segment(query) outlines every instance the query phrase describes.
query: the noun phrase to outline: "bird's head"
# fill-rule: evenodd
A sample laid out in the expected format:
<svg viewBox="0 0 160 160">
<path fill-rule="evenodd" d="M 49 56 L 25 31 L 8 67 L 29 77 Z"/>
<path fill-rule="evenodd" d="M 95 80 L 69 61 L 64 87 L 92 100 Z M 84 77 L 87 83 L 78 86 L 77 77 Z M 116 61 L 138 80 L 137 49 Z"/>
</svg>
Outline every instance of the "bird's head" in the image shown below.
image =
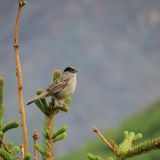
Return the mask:
<svg viewBox="0 0 160 160">
<path fill-rule="evenodd" d="M 69 73 L 76 73 L 78 71 L 73 67 L 67 67 L 64 69 L 64 73 L 68 72 Z"/>
</svg>

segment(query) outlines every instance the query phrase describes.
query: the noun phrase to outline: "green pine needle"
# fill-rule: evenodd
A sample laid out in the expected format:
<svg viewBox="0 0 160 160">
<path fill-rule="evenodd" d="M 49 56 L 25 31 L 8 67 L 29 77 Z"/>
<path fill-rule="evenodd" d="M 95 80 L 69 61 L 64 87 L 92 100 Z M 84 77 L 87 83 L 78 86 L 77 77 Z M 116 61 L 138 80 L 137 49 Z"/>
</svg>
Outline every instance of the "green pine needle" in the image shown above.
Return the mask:
<svg viewBox="0 0 160 160">
<path fill-rule="evenodd" d="M 66 131 L 65 133 L 64 131 L 63 133 L 57 136 L 53 139 L 54 143 L 58 141 L 63 140 L 67 135 Z"/>
<path fill-rule="evenodd" d="M 93 160 L 97 159 L 96 158 L 96 156 L 90 153 L 87 154 L 88 159 Z"/>
<path fill-rule="evenodd" d="M 11 151 L 13 155 L 15 155 L 19 153 L 20 149 L 18 146 L 14 146 L 16 147 L 13 147 Z"/>
<path fill-rule="evenodd" d="M 148 140 L 141 143 L 135 146 L 127 153 L 127 157 L 129 157 L 142 154 L 148 152 L 152 150 L 160 149 L 160 138 L 156 138 L 154 139 Z"/>
<path fill-rule="evenodd" d="M 16 128 L 20 125 L 20 122 L 16 120 L 15 121 L 11 121 L 6 124 L 2 129 L 3 133 L 4 133 L 11 129 Z"/>
<path fill-rule="evenodd" d="M 45 150 L 42 146 L 37 143 L 36 146 L 37 151 L 42 155 L 43 158 L 44 156 L 45 160 L 48 156 L 47 152 Z"/>
<path fill-rule="evenodd" d="M 3 131 L 0 131 L 0 139 L 3 139 L 4 133 Z"/>
<path fill-rule="evenodd" d="M 87 156 L 88 159 L 91 160 L 104 160 L 99 156 L 97 156 L 90 153 L 88 153 Z"/>
<path fill-rule="evenodd" d="M 50 139 L 50 135 L 49 130 L 46 129 L 44 132 L 44 134 L 43 134 L 46 139 Z"/>
<path fill-rule="evenodd" d="M 37 100 L 34 102 L 39 109 L 46 115 L 47 113 L 47 109 L 43 104 L 39 98 L 38 100 Z"/>
<path fill-rule="evenodd" d="M 24 156 L 24 160 L 31 160 L 31 154 L 29 153 Z"/>
<path fill-rule="evenodd" d="M 68 127 L 67 125 L 64 125 L 56 131 L 53 135 L 53 138 L 55 138 L 59 135 L 65 132 L 66 132 L 66 131 Z"/>
<path fill-rule="evenodd" d="M 14 147 L 13 142 L 11 141 L 7 143 L 8 148 L 11 149 Z"/>
</svg>

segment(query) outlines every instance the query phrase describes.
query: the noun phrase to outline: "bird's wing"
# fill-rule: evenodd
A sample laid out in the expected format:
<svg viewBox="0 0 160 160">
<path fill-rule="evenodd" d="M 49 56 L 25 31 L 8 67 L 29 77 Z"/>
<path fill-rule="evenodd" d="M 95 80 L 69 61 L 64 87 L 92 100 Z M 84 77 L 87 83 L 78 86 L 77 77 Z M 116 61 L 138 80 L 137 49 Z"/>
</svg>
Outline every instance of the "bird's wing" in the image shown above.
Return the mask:
<svg viewBox="0 0 160 160">
<path fill-rule="evenodd" d="M 61 77 L 56 80 L 50 85 L 49 85 L 47 89 L 48 95 L 58 92 L 64 88 L 68 83 L 70 81 L 70 77 L 63 75 Z"/>
</svg>

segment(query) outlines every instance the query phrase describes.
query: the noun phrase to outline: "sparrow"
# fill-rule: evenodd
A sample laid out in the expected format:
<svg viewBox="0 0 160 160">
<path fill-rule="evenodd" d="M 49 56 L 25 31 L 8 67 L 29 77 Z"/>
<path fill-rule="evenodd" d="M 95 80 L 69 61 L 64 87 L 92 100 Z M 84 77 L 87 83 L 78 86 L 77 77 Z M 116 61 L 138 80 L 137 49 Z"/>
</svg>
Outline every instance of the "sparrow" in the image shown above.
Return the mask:
<svg viewBox="0 0 160 160">
<path fill-rule="evenodd" d="M 50 85 L 49 85 L 47 89 L 43 89 L 45 90 L 39 95 L 35 97 L 26 104 L 29 105 L 35 101 L 41 98 L 49 97 L 50 96 L 54 96 L 59 104 L 63 104 L 63 100 L 73 95 L 74 92 L 76 87 L 77 79 L 77 70 L 75 68 L 71 67 L 66 67 L 63 72 L 61 76 L 57 79 Z"/>
</svg>

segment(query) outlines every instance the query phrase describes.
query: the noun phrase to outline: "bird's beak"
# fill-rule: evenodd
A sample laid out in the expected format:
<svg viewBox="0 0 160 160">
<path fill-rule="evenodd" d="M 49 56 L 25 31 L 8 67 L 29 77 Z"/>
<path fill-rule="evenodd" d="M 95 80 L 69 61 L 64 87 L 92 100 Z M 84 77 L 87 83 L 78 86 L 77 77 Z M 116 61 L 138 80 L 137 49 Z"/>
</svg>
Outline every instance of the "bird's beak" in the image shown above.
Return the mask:
<svg viewBox="0 0 160 160">
<path fill-rule="evenodd" d="M 74 72 L 75 73 L 79 72 L 75 69 Z"/>
</svg>

